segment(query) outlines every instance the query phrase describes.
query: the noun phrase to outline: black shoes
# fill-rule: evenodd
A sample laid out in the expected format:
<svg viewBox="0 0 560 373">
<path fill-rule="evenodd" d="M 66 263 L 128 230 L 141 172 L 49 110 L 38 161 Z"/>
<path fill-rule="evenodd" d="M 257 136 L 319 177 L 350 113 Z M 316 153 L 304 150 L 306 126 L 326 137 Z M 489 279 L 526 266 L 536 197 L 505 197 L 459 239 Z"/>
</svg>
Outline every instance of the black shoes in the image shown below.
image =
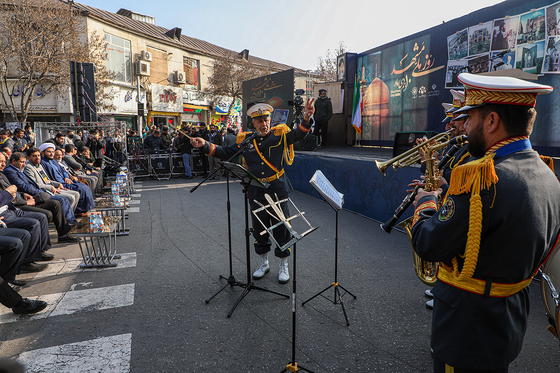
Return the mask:
<svg viewBox="0 0 560 373">
<path fill-rule="evenodd" d="M 41 311 L 47 307 L 47 303 L 43 301 L 37 300 L 30 300 L 26 298 L 23 298 L 20 305 L 12 308 L 12 312 L 15 314 L 33 314 Z"/>
<path fill-rule="evenodd" d="M 78 242 L 79 240 L 79 238 L 72 237 L 68 235 L 63 235 L 65 236 L 59 236 L 58 239 L 58 243 L 71 242 Z M 78 226 L 78 229 L 82 228 Z M 82 224 L 81 222 L 80 224 Z"/>
<path fill-rule="evenodd" d="M 11 284 L 15 286 L 22 287 L 26 285 L 27 283 L 27 281 L 14 279 L 15 280 L 11 280 L 7 282 L 10 284 Z"/>
<path fill-rule="evenodd" d="M 22 272 L 40 272 L 46 270 L 48 266 L 47 264 L 38 264 L 34 262 L 32 262 L 28 263 L 22 264 L 21 269 Z"/>
<path fill-rule="evenodd" d="M 41 260 L 44 261 L 50 261 L 54 259 L 54 255 L 49 253 L 43 252 L 41 254 Z"/>
</svg>

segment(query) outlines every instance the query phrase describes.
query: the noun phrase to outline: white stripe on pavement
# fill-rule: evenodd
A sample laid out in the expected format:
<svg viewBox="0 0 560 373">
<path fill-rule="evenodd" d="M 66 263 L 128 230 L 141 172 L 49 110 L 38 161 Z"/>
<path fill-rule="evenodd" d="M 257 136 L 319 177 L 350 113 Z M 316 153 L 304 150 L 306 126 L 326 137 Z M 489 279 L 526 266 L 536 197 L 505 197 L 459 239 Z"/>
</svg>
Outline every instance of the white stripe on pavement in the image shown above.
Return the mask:
<svg viewBox="0 0 560 373">
<path fill-rule="evenodd" d="M 142 202 L 139 200 L 131 200 L 130 199 L 129 204 L 133 205 L 135 204 L 139 204 Z"/>
<path fill-rule="evenodd" d="M 137 192 L 141 192 L 144 190 L 141 188 L 135 188 L 134 191 Z"/>
<path fill-rule="evenodd" d="M 141 198 L 141 194 L 135 193 L 131 195 L 131 197 L 136 198 Z"/>
<path fill-rule="evenodd" d="M 140 207 L 130 207 L 126 209 L 126 212 L 129 213 L 139 212 L 140 211 Z"/>
<path fill-rule="evenodd" d="M 45 271 L 34 273 L 26 273 L 18 276 L 17 279 L 30 279 L 61 275 L 72 273 L 76 273 L 84 271 L 97 271 L 127 268 L 134 267 L 136 266 L 137 257 L 136 253 L 126 253 L 120 254 L 122 258 L 113 260 L 117 263 L 117 267 L 93 268 L 81 268 L 79 264 L 83 263 L 83 259 L 79 258 L 62 260 L 55 260 L 48 262 L 44 262 L 50 266 Z"/>
<path fill-rule="evenodd" d="M 124 373 L 130 371 L 132 334 L 123 334 L 108 337 L 104 337 L 91 340 L 34 350 L 21 353 L 17 359 L 17 361 L 24 365 L 27 372 L 58 373 L 84 373 L 115 372 Z"/>
<path fill-rule="evenodd" d="M 76 313 L 96 311 L 129 306 L 134 303 L 134 284 L 121 285 L 99 288 L 51 294 L 30 298 L 33 300 L 39 299 L 48 303 L 47 308 L 39 313 L 31 315 L 15 315 L 10 309 L 3 307 L 0 311 L 0 324 L 15 322 L 23 318 L 30 320 L 41 319 L 53 316 L 67 315 Z"/>
</svg>

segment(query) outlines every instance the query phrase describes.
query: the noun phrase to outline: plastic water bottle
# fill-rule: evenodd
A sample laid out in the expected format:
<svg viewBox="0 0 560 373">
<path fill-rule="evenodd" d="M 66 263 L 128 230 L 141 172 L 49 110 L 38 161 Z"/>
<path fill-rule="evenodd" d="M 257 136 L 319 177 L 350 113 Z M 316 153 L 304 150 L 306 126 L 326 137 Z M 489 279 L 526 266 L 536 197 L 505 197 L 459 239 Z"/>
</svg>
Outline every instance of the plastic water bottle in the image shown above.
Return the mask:
<svg viewBox="0 0 560 373">
<path fill-rule="evenodd" d="M 121 200 L 120 195 L 117 190 L 117 192 L 112 194 L 113 200 L 113 202 L 114 206 L 119 207 L 121 207 Z"/>
<path fill-rule="evenodd" d="M 119 187 L 118 182 L 115 182 L 111 183 L 111 191 L 113 195 L 118 194 L 119 194 Z"/>
<path fill-rule="evenodd" d="M 102 233 L 104 228 L 104 222 L 101 215 L 101 212 L 97 212 L 96 215 L 96 232 L 98 233 Z"/>
<path fill-rule="evenodd" d="M 95 224 L 96 216 L 95 212 L 90 212 L 89 217 L 90 228 L 90 232 L 95 232 L 96 229 Z"/>
</svg>

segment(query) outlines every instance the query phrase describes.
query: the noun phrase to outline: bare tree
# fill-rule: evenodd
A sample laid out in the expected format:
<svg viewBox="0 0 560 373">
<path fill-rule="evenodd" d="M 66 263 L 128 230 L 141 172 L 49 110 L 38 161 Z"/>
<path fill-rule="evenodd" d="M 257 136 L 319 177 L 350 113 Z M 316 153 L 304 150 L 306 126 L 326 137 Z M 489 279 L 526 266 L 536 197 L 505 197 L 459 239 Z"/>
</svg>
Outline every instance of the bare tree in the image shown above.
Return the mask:
<svg viewBox="0 0 560 373">
<path fill-rule="evenodd" d="M 221 122 L 227 123 L 232 113 L 237 98 L 242 100 L 242 86 L 244 81 L 250 80 L 271 73 L 272 69 L 268 66 L 257 65 L 236 55 L 228 55 L 213 61 L 210 76 L 208 79 L 210 94 L 232 97 L 232 101 L 229 106 L 228 111 Z"/>
<path fill-rule="evenodd" d="M 58 0 L 1 0 L 0 5 L 0 86 L 1 102 L 6 111 L 10 113 L 14 120 L 25 122 L 32 102 L 54 91 L 59 99 L 65 99 L 70 85 L 70 68 L 69 61 L 86 62 L 93 62 L 97 69 L 96 73 L 108 78 L 104 72 L 105 46 L 101 38 L 93 34 L 88 39 L 83 17 L 74 7 L 72 2 L 65 2 Z M 103 82 L 98 80 L 98 90 L 103 88 Z"/>
<path fill-rule="evenodd" d="M 337 57 L 343 54 L 347 51 L 346 47 L 343 41 L 340 41 L 338 47 L 333 51 L 327 49 L 324 57 L 318 57 L 317 62 L 317 72 L 321 80 L 325 82 L 337 80 Z"/>
</svg>

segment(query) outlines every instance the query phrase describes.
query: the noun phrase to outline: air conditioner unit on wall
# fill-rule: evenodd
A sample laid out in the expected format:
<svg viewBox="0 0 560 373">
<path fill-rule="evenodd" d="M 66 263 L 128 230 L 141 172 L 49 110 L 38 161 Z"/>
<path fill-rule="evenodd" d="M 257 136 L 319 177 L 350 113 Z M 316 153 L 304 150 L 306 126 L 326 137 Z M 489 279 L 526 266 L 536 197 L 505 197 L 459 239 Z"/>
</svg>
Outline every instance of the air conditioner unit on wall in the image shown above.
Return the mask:
<svg viewBox="0 0 560 373">
<path fill-rule="evenodd" d="M 185 73 L 181 71 L 175 71 L 174 76 L 175 83 L 185 83 Z"/>
<path fill-rule="evenodd" d="M 136 67 L 135 71 L 136 75 L 145 76 L 150 76 L 150 63 L 145 61 L 141 61 L 141 60 L 136 62 Z"/>
<path fill-rule="evenodd" d="M 147 61 L 150 62 L 152 61 L 152 53 L 151 53 L 147 51 L 143 50 L 142 52 L 141 50 L 141 60 Z"/>
</svg>

